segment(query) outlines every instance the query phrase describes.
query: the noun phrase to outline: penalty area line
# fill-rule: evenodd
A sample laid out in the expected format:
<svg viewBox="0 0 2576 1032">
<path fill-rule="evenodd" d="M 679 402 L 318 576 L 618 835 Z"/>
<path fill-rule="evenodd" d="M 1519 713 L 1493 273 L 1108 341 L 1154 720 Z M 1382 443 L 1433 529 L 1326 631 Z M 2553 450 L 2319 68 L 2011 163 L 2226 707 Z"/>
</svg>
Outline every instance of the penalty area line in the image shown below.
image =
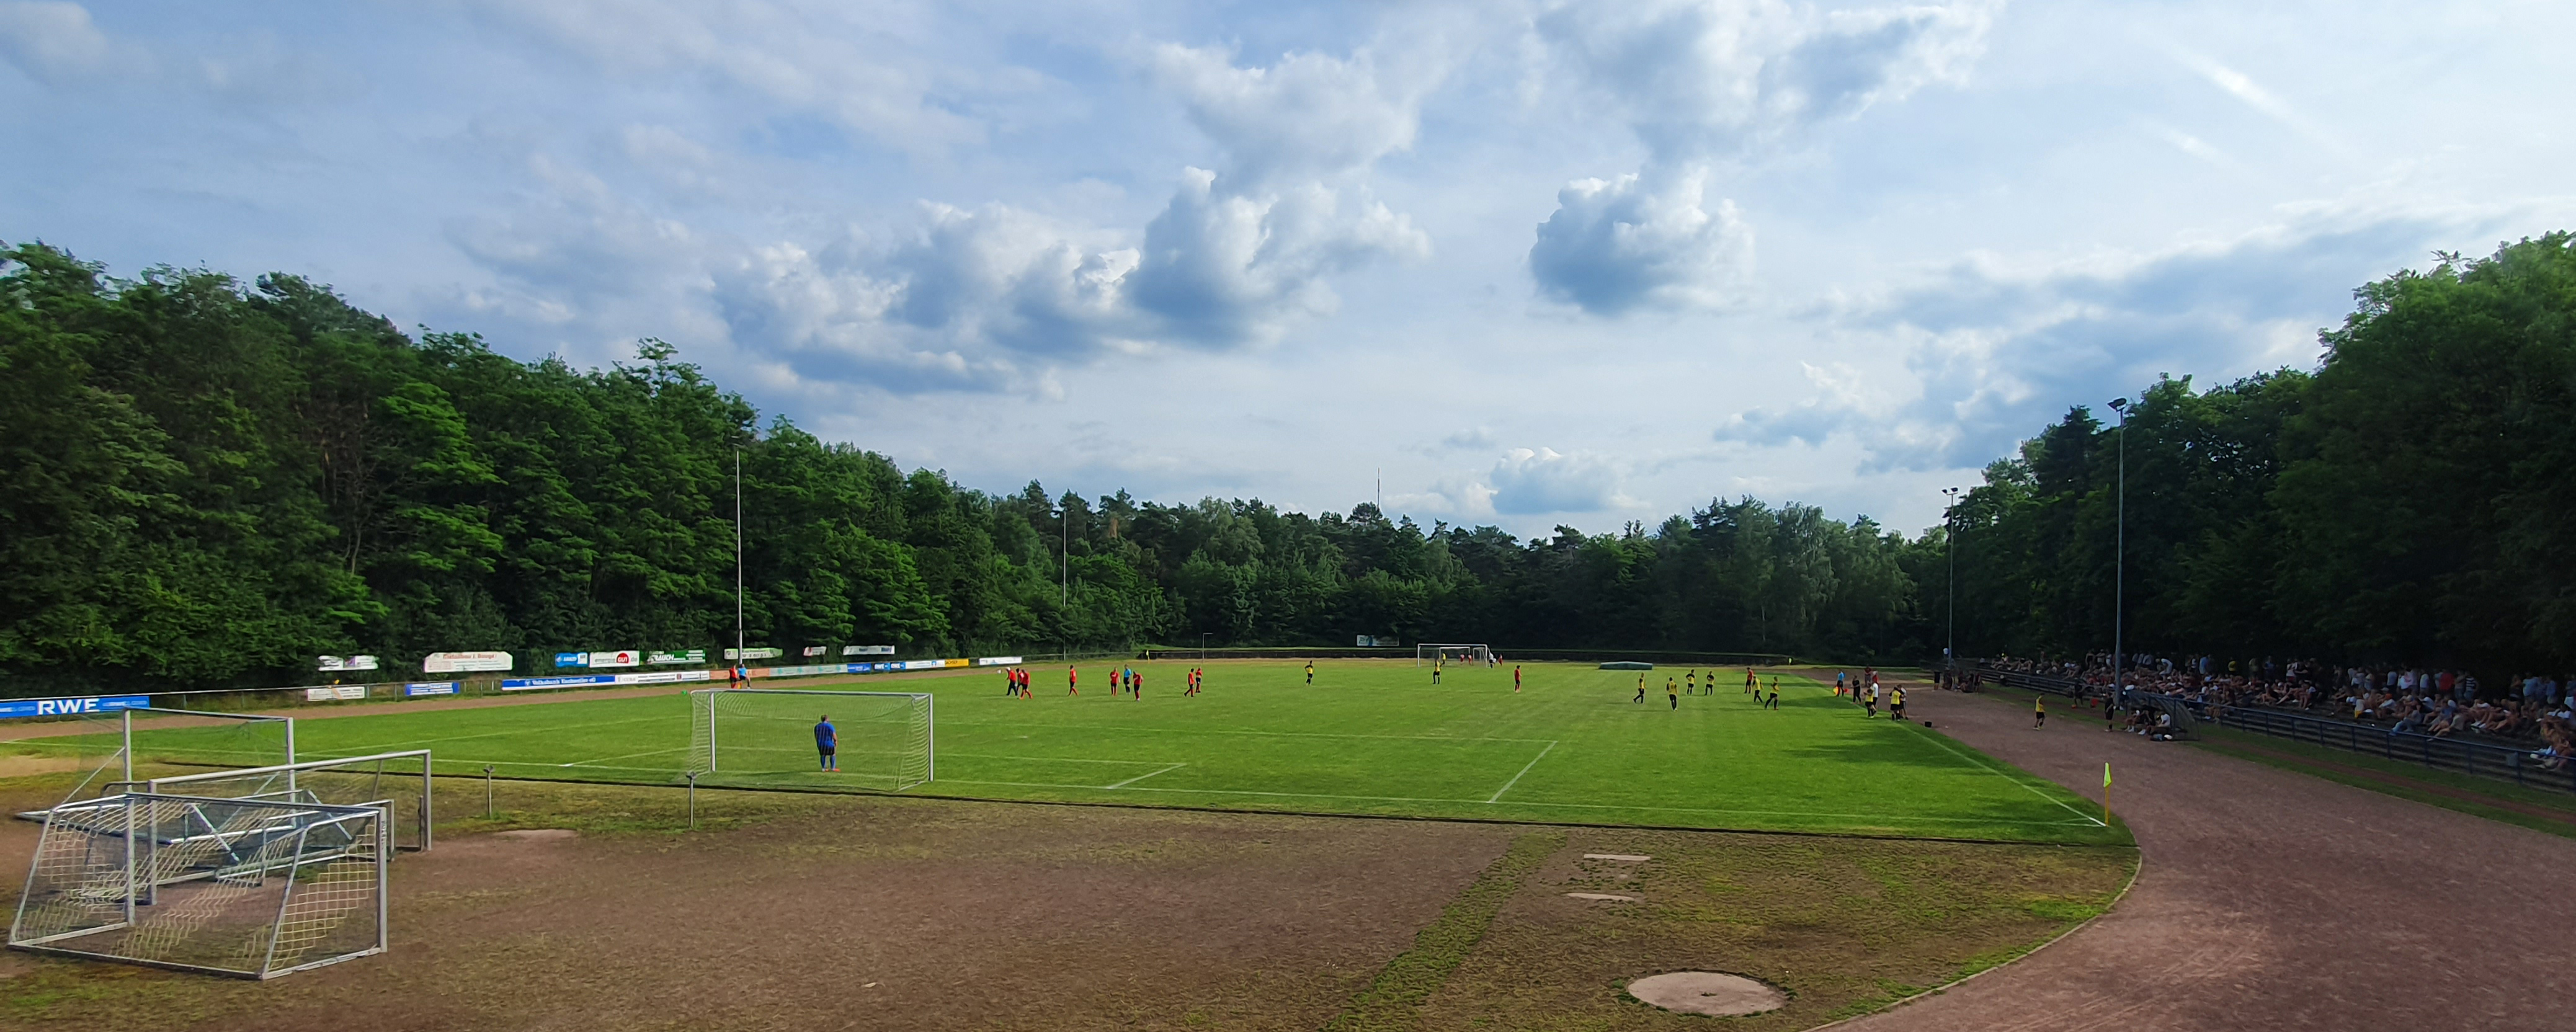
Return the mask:
<svg viewBox="0 0 2576 1032">
<path fill-rule="evenodd" d="M 1184 767 L 1187 763 L 1174 763 L 1168 766 L 1107 786 L 1103 786 L 1103 790 L 1117 790 L 1154 776 Z"/>
<path fill-rule="evenodd" d="M 1534 758 L 1484 802 L 1488 804 L 1494 804 L 1519 781 L 1531 769 L 1552 750 L 1557 741 L 1551 740 Z"/>
</svg>

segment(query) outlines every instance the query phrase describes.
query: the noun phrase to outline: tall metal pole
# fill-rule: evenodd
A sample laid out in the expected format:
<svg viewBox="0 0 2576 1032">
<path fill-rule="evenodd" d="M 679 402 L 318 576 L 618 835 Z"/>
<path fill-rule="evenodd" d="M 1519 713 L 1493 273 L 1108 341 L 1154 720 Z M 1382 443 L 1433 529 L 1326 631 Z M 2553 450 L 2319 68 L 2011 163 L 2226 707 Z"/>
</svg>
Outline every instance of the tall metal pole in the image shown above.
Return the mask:
<svg viewBox="0 0 2576 1032">
<path fill-rule="evenodd" d="M 736 465 L 734 483 L 737 567 L 737 645 L 734 651 L 734 666 L 745 663 L 744 547 L 743 512 L 741 478 L 741 450 L 738 445 L 735 449 Z"/>
<path fill-rule="evenodd" d="M 1952 514 L 1961 489 L 1953 487 L 1942 490 L 1949 499 L 1944 511 L 1948 570 L 1946 577 L 1948 618 L 1947 644 L 1945 648 L 1945 665 L 1955 672 L 1957 666 L 1955 629 L 1956 623 L 1955 547 L 1956 527 Z"/>
<path fill-rule="evenodd" d="M 2115 640 L 2113 669 L 2114 679 L 2113 699 L 2124 704 L 2126 700 L 2124 635 L 2125 567 L 2125 428 L 2128 411 L 2128 399 L 2120 398 L 2109 403 L 2120 417 L 2117 447 L 2118 461 L 2115 491 Z"/>
</svg>

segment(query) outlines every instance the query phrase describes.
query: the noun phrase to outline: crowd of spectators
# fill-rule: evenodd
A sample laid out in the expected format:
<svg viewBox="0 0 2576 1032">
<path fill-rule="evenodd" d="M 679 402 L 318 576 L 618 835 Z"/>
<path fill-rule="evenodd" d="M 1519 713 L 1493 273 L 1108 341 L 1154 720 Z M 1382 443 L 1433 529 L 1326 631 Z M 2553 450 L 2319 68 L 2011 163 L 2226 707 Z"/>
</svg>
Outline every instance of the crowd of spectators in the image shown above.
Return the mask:
<svg viewBox="0 0 2576 1032">
<path fill-rule="evenodd" d="M 2446 738 L 2481 739 L 2525 749 L 2548 770 L 2563 770 L 2576 760 L 2576 680 L 2532 672 L 2490 688 L 2469 671 L 2384 665 L 2335 666 L 2314 660 L 2227 659 L 2211 656 L 2174 657 L 2140 653 L 2132 656 L 2123 673 L 2129 688 L 2183 698 L 2211 711 L 2242 707 L 2292 711 L 2339 718 L 2399 732 Z M 2112 655 L 2096 652 L 2077 659 L 1998 658 L 1980 663 L 1985 668 L 2078 681 L 2090 695 L 2108 695 L 2114 683 Z"/>
</svg>

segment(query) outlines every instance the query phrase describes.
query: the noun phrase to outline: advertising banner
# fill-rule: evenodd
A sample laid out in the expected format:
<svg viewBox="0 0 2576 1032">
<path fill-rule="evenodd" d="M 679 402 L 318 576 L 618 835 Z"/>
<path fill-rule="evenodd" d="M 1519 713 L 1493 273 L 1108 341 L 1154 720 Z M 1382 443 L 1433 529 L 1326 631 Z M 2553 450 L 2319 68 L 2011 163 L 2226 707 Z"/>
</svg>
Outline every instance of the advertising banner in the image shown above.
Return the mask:
<svg viewBox="0 0 2576 1032">
<path fill-rule="evenodd" d="M 379 663 L 378 657 L 370 655 L 362 655 L 345 657 L 324 655 L 318 657 L 318 668 L 319 672 L 370 671 L 378 669 Z"/>
<path fill-rule="evenodd" d="M 904 671 L 943 669 L 948 661 L 935 659 L 905 661 L 894 665 Z"/>
<path fill-rule="evenodd" d="M 600 652 L 596 651 L 588 654 L 587 666 L 594 669 L 632 667 L 640 665 L 642 661 L 642 654 L 634 649 Z"/>
<path fill-rule="evenodd" d="M 308 687 L 305 693 L 308 701 L 332 701 L 361 700 L 367 697 L 369 689 L 365 686 Z"/>
<path fill-rule="evenodd" d="M 424 658 L 422 666 L 425 673 L 438 674 L 480 672 L 506 672 L 513 668 L 514 658 L 510 653 L 501 651 L 460 651 L 431 653 Z"/>
<path fill-rule="evenodd" d="M 807 646 L 802 651 L 802 655 L 807 658 L 811 658 L 820 657 L 827 654 L 829 650 L 827 646 Z"/>
<path fill-rule="evenodd" d="M 1024 657 L 1018 656 L 1006 656 L 1002 657 L 982 657 L 974 659 L 974 664 L 978 666 L 1009 665 L 1017 665 L 1024 662 Z"/>
<path fill-rule="evenodd" d="M 444 682 L 418 682 L 405 684 L 403 694 L 407 697 L 450 695 L 457 694 L 461 683 L 453 681 Z"/>
<path fill-rule="evenodd" d="M 613 675 L 572 675 L 552 677 L 504 679 L 500 687 L 505 691 L 539 690 L 589 685 L 614 684 L 618 679 Z"/>
<path fill-rule="evenodd" d="M 653 651 L 649 653 L 646 662 L 652 665 L 678 665 L 705 664 L 707 655 L 706 650 L 702 649 L 680 651 Z"/>
<path fill-rule="evenodd" d="M 849 645 L 843 647 L 841 654 L 845 656 L 862 655 L 881 655 L 890 656 L 895 654 L 895 645 Z"/>
<path fill-rule="evenodd" d="M 145 695 L 0 700 L 0 718 L 16 718 L 69 715 L 149 708 L 149 697 Z"/>
<path fill-rule="evenodd" d="M 553 658 L 553 665 L 558 668 L 579 668 L 588 666 L 588 652 L 557 652 Z"/>
<path fill-rule="evenodd" d="M 779 658 L 784 655 L 783 649 L 767 647 L 756 647 L 745 649 L 725 649 L 723 653 L 726 660 L 755 660 Z"/>
<path fill-rule="evenodd" d="M 613 676 L 613 682 L 620 684 L 647 684 L 704 681 L 712 679 L 712 672 L 704 670 L 685 670 L 619 674 Z"/>
</svg>

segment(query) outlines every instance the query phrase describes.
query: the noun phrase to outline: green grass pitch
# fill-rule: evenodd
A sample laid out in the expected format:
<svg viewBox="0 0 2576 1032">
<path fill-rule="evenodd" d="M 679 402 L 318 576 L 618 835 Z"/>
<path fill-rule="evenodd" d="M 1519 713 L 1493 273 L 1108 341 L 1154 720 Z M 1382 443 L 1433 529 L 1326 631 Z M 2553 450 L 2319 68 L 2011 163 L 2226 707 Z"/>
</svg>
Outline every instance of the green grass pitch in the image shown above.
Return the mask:
<svg viewBox="0 0 2576 1032">
<path fill-rule="evenodd" d="M 1066 697 L 1063 666 L 1033 666 L 1034 699 L 1008 697 L 998 668 L 940 677 L 763 683 L 764 688 L 925 691 L 936 696 L 937 779 L 908 794 L 1350 814 L 2078 843 L 2126 843 L 2125 831 L 2104 826 L 2090 802 L 1917 725 L 1870 719 L 1815 681 L 1779 675 L 1780 710 L 1765 710 L 1741 690 L 1742 667 L 1719 671 L 1716 693 L 1687 695 L 1672 709 L 1662 687 L 1679 669 L 1652 670 L 1645 703 L 1634 702 L 1637 674 L 1555 663 L 1525 666 L 1525 691 L 1513 693 L 1510 669 L 1450 668 L 1435 687 L 1427 669 L 1390 661 L 1320 662 L 1311 688 L 1298 662 L 1210 662 L 1205 695 L 1183 697 L 1185 662 L 1145 662 L 1142 700 L 1112 694 L 1103 663 L 1083 664 L 1081 697 Z M 676 784 L 690 740 L 689 703 L 677 695 L 298 720 L 300 759 L 433 748 L 442 774 L 479 774 L 488 763 L 503 777 Z M 795 788 L 864 788 L 878 710 L 860 699 L 777 695 L 761 705 L 781 709 L 767 750 L 725 753 L 730 768 L 702 784 Z M 844 775 L 819 773 L 804 729 L 828 712 L 842 730 Z M 155 740 L 180 747 L 187 733 L 173 730 Z"/>
</svg>

